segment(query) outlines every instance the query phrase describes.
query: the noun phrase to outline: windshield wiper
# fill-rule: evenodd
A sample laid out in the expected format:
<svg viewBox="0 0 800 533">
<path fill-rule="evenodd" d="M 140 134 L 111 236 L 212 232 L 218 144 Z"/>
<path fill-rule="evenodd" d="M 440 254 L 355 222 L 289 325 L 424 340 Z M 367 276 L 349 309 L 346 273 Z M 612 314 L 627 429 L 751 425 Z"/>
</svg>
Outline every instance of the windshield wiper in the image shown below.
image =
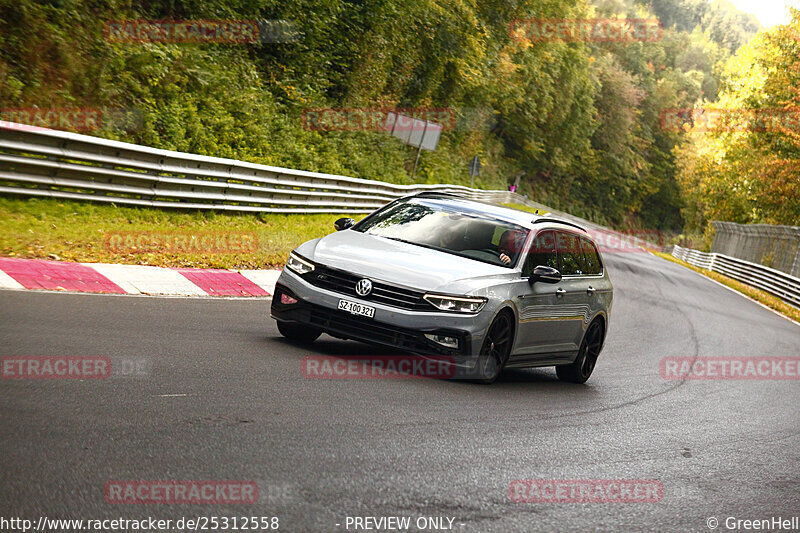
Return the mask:
<svg viewBox="0 0 800 533">
<path fill-rule="evenodd" d="M 383 238 L 408 244 L 422 247 L 435 250 L 451 253 L 452 251 L 447 249 L 427 244 L 415 242 L 400 238 L 396 237 L 383 237 Z"/>
<path fill-rule="evenodd" d="M 382 236 L 382 237 L 390 240 L 397 241 L 409 244 L 418 245 L 418 243 L 417 243 L 400 238 L 396 237 L 394 237 Z"/>
</svg>

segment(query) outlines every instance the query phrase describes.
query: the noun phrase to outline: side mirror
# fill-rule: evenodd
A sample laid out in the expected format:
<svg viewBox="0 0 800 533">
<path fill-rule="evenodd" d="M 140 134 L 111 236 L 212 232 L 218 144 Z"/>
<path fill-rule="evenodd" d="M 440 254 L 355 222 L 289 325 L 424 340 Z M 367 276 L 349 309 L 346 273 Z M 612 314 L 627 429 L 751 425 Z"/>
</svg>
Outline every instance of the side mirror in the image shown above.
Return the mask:
<svg viewBox="0 0 800 533">
<path fill-rule="evenodd" d="M 336 231 L 340 231 L 351 228 L 355 224 L 355 220 L 351 218 L 344 217 L 335 221 L 334 226 Z"/>
<path fill-rule="evenodd" d="M 529 283 L 532 285 L 537 282 L 553 284 L 560 282 L 562 279 L 562 274 L 556 269 L 548 266 L 540 265 L 535 267 L 529 279 Z"/>
</svg>

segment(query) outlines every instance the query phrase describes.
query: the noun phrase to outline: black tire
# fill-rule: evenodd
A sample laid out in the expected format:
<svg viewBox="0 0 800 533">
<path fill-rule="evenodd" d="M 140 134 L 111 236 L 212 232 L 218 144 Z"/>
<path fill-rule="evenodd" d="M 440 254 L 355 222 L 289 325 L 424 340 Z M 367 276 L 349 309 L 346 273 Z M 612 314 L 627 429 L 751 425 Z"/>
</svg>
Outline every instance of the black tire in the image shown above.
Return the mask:
<svg viewBox="0 0 800 533">
<path fill-rule="evenodd" d="M 556 372 L 559 379 L 563 381 L 580 384 L 585 383 L 591 375 L 594 369 L 601 350 L 603 345 L 604 333 L 602 325 L 600 321 L 594 321 L 589 327 L 583 339 L 577 356 L 574 362 L 570 364 L 556 366 Z"/>
<path fill-rule="evenodd" d="M 485 384 L 494 383 L 502 372 L 508 360 L 512 345 L 514 329 L 512 315 L 507 312 L 502 312 L 495 319 L 487 331 L 486 338 L 480 352 L 477 363 L 476 371 L 478 375 L 477 382 Z"/>
<path fill-rule="evenodd" d="M 321 335 L 322 331 L 313 327 L 298 323 L 292 322 L 278 321 L 277 326 L 279 331 L 283 336 L 292 341 L 305 344 L 309 344 L 313 342 Z"/>
</svg>

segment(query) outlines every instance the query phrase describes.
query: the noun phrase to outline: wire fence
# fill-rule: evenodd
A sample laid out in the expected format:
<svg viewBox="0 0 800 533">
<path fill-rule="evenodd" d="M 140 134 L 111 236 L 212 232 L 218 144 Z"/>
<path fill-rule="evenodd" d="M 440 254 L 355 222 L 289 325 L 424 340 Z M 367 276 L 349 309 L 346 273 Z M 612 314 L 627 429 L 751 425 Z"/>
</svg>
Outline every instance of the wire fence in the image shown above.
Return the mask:
<svg viewBox="0 0 800 533">
<path fill-rule="evenodd" d="M 800 227 L 762 224 L 739 224 L 731 222 L 720 222 L 716 221 L 712 223 L 716 231 L 712 247 L 712 252 L 723 254 L 776 269 L 796 277 L 800 277 Z"/>
</svg>

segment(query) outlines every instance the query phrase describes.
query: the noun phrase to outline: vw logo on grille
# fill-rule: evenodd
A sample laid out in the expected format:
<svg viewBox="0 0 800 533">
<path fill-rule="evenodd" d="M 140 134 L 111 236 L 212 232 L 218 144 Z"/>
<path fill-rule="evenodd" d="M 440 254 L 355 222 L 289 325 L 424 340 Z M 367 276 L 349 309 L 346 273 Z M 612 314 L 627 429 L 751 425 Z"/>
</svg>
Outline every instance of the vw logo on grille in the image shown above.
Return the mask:
<svg viewBox="0 0 800 533">
<path fill-rule="evenodd" d="M 367 279 L 362 279 L 357 282 L 355 289 L 356 293 L 361 296 L 366 296 L 370 294 L 372 290 L 372 284 L 371 280 Z"/>
</svg>

